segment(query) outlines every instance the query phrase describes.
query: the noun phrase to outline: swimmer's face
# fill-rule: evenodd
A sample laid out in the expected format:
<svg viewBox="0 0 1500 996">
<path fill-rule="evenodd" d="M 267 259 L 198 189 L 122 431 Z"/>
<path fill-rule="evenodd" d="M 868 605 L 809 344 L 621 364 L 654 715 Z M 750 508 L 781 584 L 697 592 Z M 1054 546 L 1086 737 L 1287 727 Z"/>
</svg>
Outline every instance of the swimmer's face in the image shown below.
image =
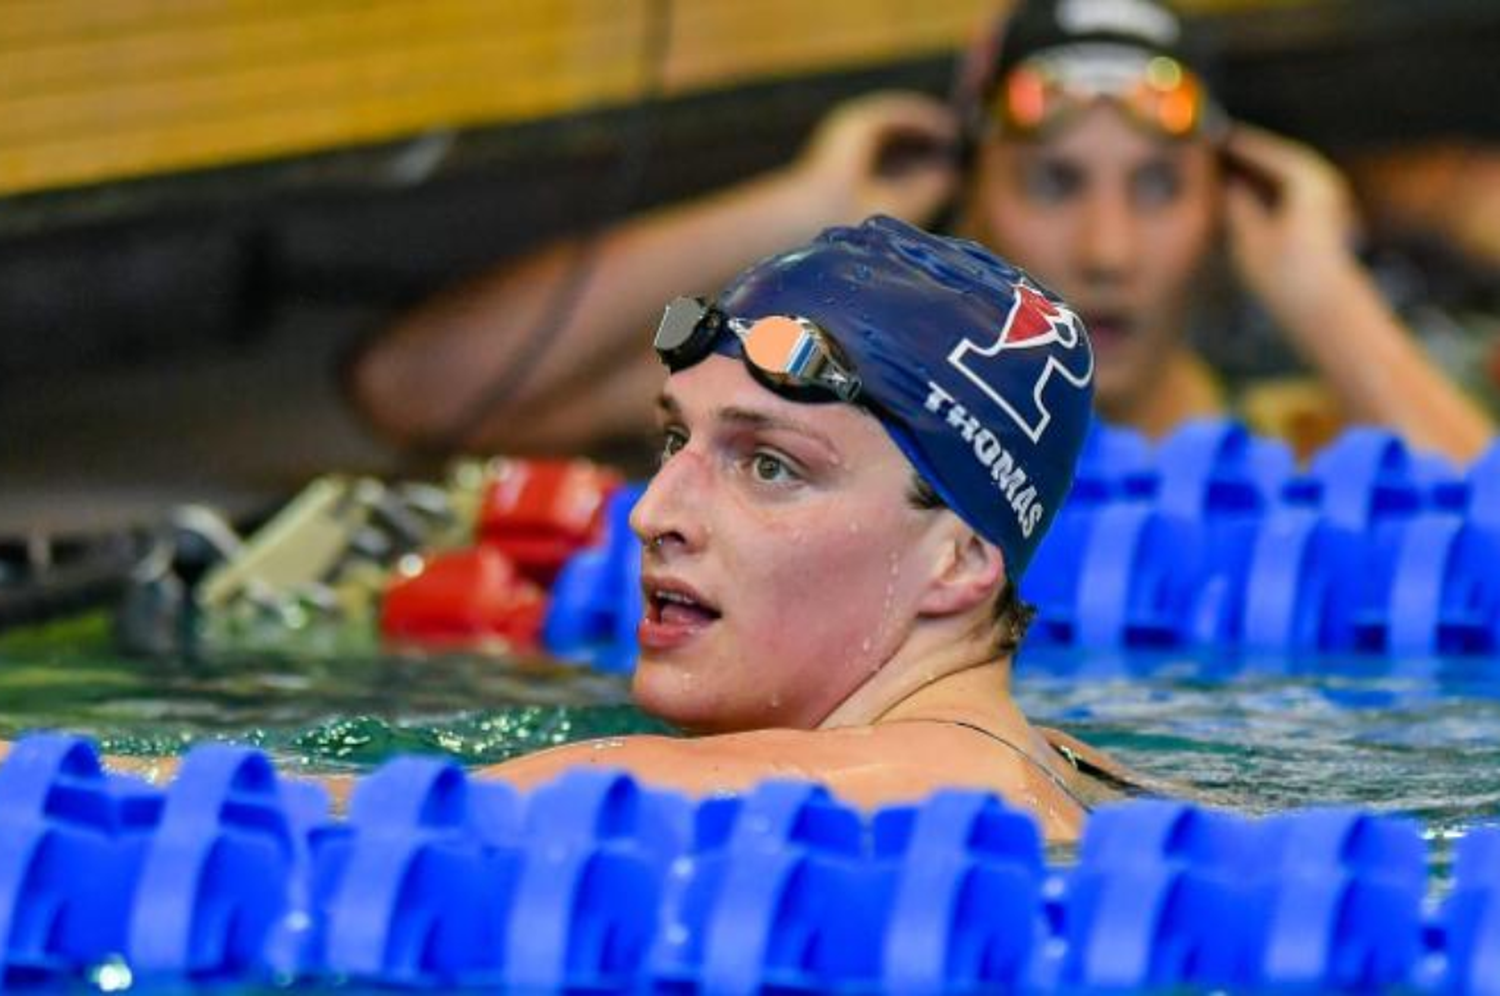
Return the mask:
<svg viewBox="0 0 1500 996">
<path fill-rule="evenodd" d="M 1125 420 L 1155 385 L 1164 358 L 1177 348 L 1186 328 L 1194 294 L 1217 235 L 1219 211 L 1218 174 L 1213 146 L 1206 140 L 1174 141 L 1152 135 L 1131 124 L 1119 109 L 1100 103 L 1055 132 L 1033 140 L 988 139 L 979 147 L 961 224 L 965 235 L 992 246 L 1066 298 L 1087 322 L 1097 358 L 1096 403 L 1106 415 Z"/>
<path fill-rule="evenodd" d="M 846 404 L 794 404 L 757 385 L 738 360 L 715 355 L 669 378 L 661 398 L 662 464 L 630 520 L 646 547 L 643 566 L 647 603 L 633 692 L 641 708 L 688 730 L 718 732 L 774 727 L 813 728 L 898 651 L 920 611 L 925 563 L 934 560 L 946 514 L 913 509 L 907 501 L 910 466 L 873 417 Z"/>
</svg>

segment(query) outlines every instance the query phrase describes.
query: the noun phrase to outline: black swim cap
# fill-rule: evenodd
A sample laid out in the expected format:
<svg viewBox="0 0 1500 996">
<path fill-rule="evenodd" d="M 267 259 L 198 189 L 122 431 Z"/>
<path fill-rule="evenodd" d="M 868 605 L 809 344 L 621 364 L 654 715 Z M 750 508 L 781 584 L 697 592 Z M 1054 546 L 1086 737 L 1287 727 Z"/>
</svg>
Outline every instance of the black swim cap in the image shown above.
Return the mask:
<svg viewBox="0 0 1500 996">
<path fill-rule="evenodd" d="M 1195 26 L 1162 0 L 1021 0 L 999 17 L 962 57 L 952 97 L 969 134 L 983 127 L 985 112 L 1000 82 L 1015 68 L 1034 56 L 1071 50 L 1110 49 L 1133 51 L 1144 57 L 1167 56 L 1189 69 L 1214 90 L 1216 69 L 1207 44 Z"/>
</svg>

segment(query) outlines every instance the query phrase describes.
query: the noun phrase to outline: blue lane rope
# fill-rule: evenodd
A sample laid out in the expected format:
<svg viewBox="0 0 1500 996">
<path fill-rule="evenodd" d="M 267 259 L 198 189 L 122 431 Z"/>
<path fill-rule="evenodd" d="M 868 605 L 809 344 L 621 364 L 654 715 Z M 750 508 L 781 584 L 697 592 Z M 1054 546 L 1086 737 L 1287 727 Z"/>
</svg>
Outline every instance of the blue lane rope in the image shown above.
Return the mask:
<svg viewBox="0 0 1500 996">
<path fill-rule="evenodd" d="M 942 993 L 967 991 L 1128 992 L 1189 988 L 1265 992 L 1500 993 L 1500 827 L 1475 829 L 1458 844 L 1452 892 L 1439 903 L 1427 899 L 1427 847 L 1414 820 L 1350 808 L 1313 809 L 1255 818 L 1164 799 L 1105 806 L 1090 817 L 1074 866 L 1048 866 L 1034 819 L 985 793 L 951 790 L 865 815 L 806 782 L 768 782 L 741 796 L 696 802 L 607 770 L 575 770 L 524 795 L 501 784 L 472 780 L 451 760 L 402 756 L 357 782 L 347 819 L 333 818 L 322 790 L 280 778 L 266 757 L 253 749 L 209 744 L 190 751 L 166 788 L 102 771 L 92 744 L 79 737 L 38 733 L 20 741 L 0 769 L 0 986 L 75 986 L 104 964 L 145 984 L 367 984 L 419 989 L 489 986 L 511 991 Z"/>
</svg>

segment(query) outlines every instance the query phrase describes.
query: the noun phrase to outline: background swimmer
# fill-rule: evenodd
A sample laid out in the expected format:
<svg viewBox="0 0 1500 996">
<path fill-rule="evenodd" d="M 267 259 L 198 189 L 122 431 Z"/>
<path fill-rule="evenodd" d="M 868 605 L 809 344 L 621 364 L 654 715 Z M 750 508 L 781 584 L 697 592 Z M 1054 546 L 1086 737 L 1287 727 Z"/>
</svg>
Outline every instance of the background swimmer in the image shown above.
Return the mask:
<svg viewBox="0 0 1500 996">
<path fill-rule="evenodd" d="M 813 231 L 882 211 L 925 225 L 947 213 L 955 232 L 988 244 L 1066 295 L 1098 332 L 1098 408 L 1111 419 L 1158 435 L 1193 416 L 1221 413 L 1231 404 L 1217 378 L 1186 341 L 1189 323 L 1217 251 L 1226 248 L 1236 275 L 1324 384 L 1347 420 L 1390 424 L 1414 443 L 1465 461 L 1481 450 L 1494 431 L 1487 417 L 1433 365 L 1393 312 L 1350 247 L 1354 214 L 1346 183 L 1330 163 L 1307 147 L 1254 128 L 1221 121 L 1177 15 L 1156 0 L 1028 0 L 970 55 L 959 98 L 949 105 L 915 94 L 878 93 L 835 109 L 795 163 L 715 195 L 623 222 L 592 242 L 590 277 L 539 355 L 529 354 L 526 341 L 581 248 L 567 241 L 505 266 L 424 306 L 366 351 L 354 369 L 354 393 L 375 424 L 403 443 L 538 452 L 588 448 L 610 437 L 648 433 L 654 372 L 638 336 L 661 300 L 692 286 L 714 286 L 753 258 L 808 237 Z"/>
</svg>

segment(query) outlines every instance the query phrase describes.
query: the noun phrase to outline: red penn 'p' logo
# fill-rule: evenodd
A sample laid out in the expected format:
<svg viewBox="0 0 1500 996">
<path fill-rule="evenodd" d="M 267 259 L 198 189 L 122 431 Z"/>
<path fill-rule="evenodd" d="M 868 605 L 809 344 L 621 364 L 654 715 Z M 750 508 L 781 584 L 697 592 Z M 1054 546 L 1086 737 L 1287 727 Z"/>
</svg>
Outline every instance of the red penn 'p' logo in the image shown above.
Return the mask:
<svg viewBox="0 0 1500 996">
<path fill-rule="evenodd" d="M 1081 334 L 1082 323 L 1072 311 L 1053 301 L 1031 286 L 1018 282 L 1012 307 L 994 342 L 983 347 L 966 338 L 949 354 L 948 361 L 1001 407 L 1033 442 L 1039 441 L 1052 417 L 1046 402 L 1047 387 L 1054 373 L 1073 388 L 1084 389 L 1091 381 L 1094 364 L 1093 354 Z M 1016 386 L 1031 389 L 1013 393 L 1008 387 L 1016 381 L 1019 368 L 1000 359 L 1007 350 L 1044 350 L 1046 361 L 1032 379 Z"/>
<path fill-rule="evenodd" d="M 999 349 L 1041 347 L 1057 341 L 1070 349 L 1076 344 L 1078 336 L 1076 316 L 1057 305 L 1033 288 L 1019 283 L 1016 289 L 1017 300 L 999 337 Z"/>
</svg>

